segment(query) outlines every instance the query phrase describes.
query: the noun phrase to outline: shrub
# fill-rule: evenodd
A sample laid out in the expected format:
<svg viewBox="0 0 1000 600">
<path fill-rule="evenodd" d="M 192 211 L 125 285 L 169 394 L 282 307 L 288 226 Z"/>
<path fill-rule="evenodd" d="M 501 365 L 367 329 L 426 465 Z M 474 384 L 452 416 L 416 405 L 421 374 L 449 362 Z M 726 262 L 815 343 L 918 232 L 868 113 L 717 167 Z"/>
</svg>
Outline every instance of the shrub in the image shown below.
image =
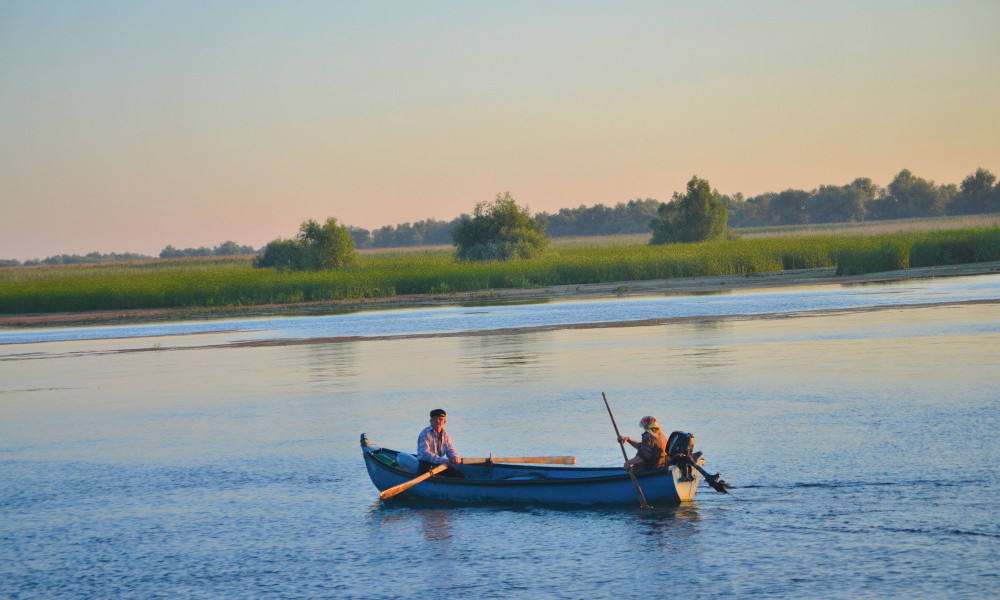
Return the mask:
<svg viewBox="0 0 1000 600">
<path fill-rule="evenodd" d="M 326 270 L 339 268 L 353 264 L 357 257 L 353 238 L 348 228 L 338 224 L 335 218 L 329 217 L 323 226 L 312 219 L 301 224 L 298 236 L 293 240 L 275 240 L 266 245 L 261 256 L 257 257 L 253 263 L 255 267 L 262 268 L 272 267 L 278 270 Z"/>
<path fill-rule="evenodd" d="M 519 259 L 527 259 L 537 255 L 544 251 L 550 241 L 545 234 L 545 221 L 536 221 L 525 208 L 519 207 L 508 192 L 502 195 L 498 194 L 494 201 L 478 203 L 471 218 L 467 216 L 463 217 L 455 227 L 452 234 L 457 250 L 457 257 L 463 260 L 476 261 Z"/>
<path fill-rule="evenodd" d="M 696 242 L 717 239 L 724 236 L 726 232 L 728 216 L 728 207 L 717 191 L 711 189 L 707 181 L 694 176 L 687 185 L 687 192 L 683 197 L 676 193 L 671 201 L 660 206 L 658 212 L 659 216 L 650 222 L 650 227 L 654 231 L 649 244 L 662 244 L 684 242 Z"/>
</svg>

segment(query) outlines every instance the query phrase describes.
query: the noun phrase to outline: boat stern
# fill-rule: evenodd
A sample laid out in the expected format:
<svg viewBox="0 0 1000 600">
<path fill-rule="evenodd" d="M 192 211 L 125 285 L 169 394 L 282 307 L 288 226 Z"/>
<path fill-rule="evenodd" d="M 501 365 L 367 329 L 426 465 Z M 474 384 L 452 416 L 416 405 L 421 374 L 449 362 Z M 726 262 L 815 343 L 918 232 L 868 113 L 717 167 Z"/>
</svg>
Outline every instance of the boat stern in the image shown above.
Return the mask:
<svg viewBox="0 0 1000 600">
<path fill-rule="evenodd" d="M 692 500 L 694 497 L 701 479 L 701 475 L 696 468 L 691 470 L 691 480 L 683 481 L 684 475 L 683 471 L 678 466 L 674 465 L 669 470 L 679 500 L 683 502 Z M 696 463 L 700 466 L 705 463 L 704 459 L 699 459 Z"/>
</svg>

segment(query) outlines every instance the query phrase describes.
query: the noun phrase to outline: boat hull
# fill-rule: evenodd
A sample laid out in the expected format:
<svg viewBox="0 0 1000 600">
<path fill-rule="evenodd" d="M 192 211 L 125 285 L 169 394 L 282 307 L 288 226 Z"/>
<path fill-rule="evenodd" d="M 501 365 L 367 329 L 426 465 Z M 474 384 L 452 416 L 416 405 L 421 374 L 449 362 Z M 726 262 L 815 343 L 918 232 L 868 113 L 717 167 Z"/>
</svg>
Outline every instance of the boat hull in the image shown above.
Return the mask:
<svg viewBox="0 0 1000 600">
<path fill-rule="evenodd" d="M 396 498 L 411 498 L 471 504 L 551 504 L 584 506 L 605 505 L 637 505 L 636 487 L 622 467 L 594 468 L 538 465 L 486 464 L 460 466 L 469 479 L 434 476 L 408 489 Z M 692 481 L 680 481 L 681 474 L 676 466 L 636 474 L 637 478 L 648 503 L 652 505 L 676 504 L 693 499 L 700 479 L 697 470 Z M 380 492 L 413 479 L 417 474 L 399 467 L 395 460 L 398 451 L 367 445 L 366 437 L 362 436 L 362 449 L 365 464 L 372 482 Z"/>
</svg>

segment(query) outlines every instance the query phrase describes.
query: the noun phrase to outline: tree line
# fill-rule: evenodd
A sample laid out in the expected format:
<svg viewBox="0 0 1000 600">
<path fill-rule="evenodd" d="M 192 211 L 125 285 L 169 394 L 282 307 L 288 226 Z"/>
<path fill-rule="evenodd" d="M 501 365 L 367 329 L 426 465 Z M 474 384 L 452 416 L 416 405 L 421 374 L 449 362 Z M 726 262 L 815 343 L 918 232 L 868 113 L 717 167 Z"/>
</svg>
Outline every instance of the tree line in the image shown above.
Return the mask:
<svg viewBox="0 0 1000 600">
<path fill-rule="evenodd" d="M 0 260 L 0 267 L 21 266 L 56 265 L 89 264 L 141 260 L 147 260 L 155 257 L 136 253 L 117 253 L 103 254 L 96 252 L 92 252 L 85 255 L 73 255 L 65 254 L 55 255 L 42 259 L 34 259 L 21 262 L 17 260 Z"/>
<path fill-rule="evenodd" d="M 196 257 L 253 255 L 258 254 L 260 250 L 248 245 L 241 245 L 231 241 L 226 241 L 219 245 L 212 248 L 205 247 L 178 249 L 171 245 L 166 246 L 159 254 L 159 258 L 175 258 Z"/>
<path fill-rule="evenodd" d="M 819 223 L 852 222 L 939 216 L 996 213 L 1000 212 L 1000 186 L 995 175 L 987 169 L 979 168 L 959 183 L 939 185 L 915 175 L 907 169 L 901 170 L 886 187 L 880 187 L 868 178 L 857 178 L 844 185 L 822 185 L 810 191 L 795 189 L 765 193 L 747 198 L 741 193 L 718 196 L 728 209 L 727 226 L 733 228 Z M 661 207 L 668 207 L 683 196 L 676 193 L 671 202 L 662 203 L 654 199 L 636 199 L 610 206 L 602 204 L 560 209 L 557 213 L 538 212 L 532 218 L 552 237 L 562 237 L 649 233 L 656 233 L 651 224 L 661 217 Z M 372 230 L 347 225 L 347 230 L 357 249 L 454 244 L 454 231 L 460 224 L 474 217 L 464 214 L 450 221 L 432 219 L 385 226 Z M 228 241 L 213 248 L 206 247 L 179 249 L 169 245 L 160 252 L 159 258 L 172 258 L 261 254 L 264 250 Z M 53 265 L 147 259 L 154 257 L 137 254 L 107 254 L 92 253 L 85 255 L 59 255 L 40 260 L 24 261 L 24 265 Z M 18 266 L 23 264 L 16 260 L 0 260 L 0 266 Z"/>
<path fill-rule="evenodd" d="M 747 198 L 741 193 L 719 196 L 728 208 L 728 227 L 735 228 L 822 223 L 872 221 L 954 215 L 1000 213 L 1000 185 L 995 175 L 987 169 L 980 168 L 962 180 L 961 185 L 937 183 L 917 176 L 907 169 L 901 170 L 886 187 L 880 187 L 869 178 L 857 178 L 844 185 L 822 185 L 812 190 L 789 189 L 779 192 L 768 192 Z M 645 198 L 609 206 L 603 204 L 560 209 L 557 213 L 538 212 L 533 217 L 540 222 L 545 222 L 550 237 L 562 237 L 652 233 L 651 222 L 659 217 L 660 200 Z M 358 249 L 452 244 L 452 231 L 468 214 L 449 221 L 428 220 L 386 226 L 372 231 L 355 227 L 348 227 Z"/>
<path fill-rule="evenodd" d="M 915 175 L 907 169 L 901 170 L 885 188 L 879 187 L 868 178 L 858 178 L 845 185 L 823 185 L 813 190 L 789 189 L 779 192 L 770 192 L 745 199 L 742 194 L 723 197 L 729 207 L 729 227 L 749 227 L 822 223 L 871 221 L 953 215 L 983 214 L 1000 212 L 1000 186 L 995 175 L 987 169 L 980 168 L 962 180 L 961 185 L 949 184 L 939 185 Z"/>
<path fill-rule="evenodd" d="M 104 254 L 96 252 L 92 252 L 84 255 L 70 254 L 53 255 L 43 259 L 33 259 L 22 262 L 15 260 L 0 260 L 0 267 L 15 266 L 22 266 L 92 264 L 155 259 L 155 257 L 138 253 L 112 253 Z M 222 256 L 255 255 L 262 251 L 251 246 L 238 244 L 232 241 L 226 241 L 212 248 L 205 247 L 178 249 L 171 245 L 166 246 L 159 254 L 159 258 L 176 258 Z"/>
<path fill-rule="evenodd" d="M 551 237 L 564 237 L 648 233 L 650 219 L 656 217 L 660 201 L 648 198 L 631 200 L 610 207 L 600 204 L 590 207 L 582 205 L 576 208 L 564 208 L 555 213 L 537 212 L 533 217 L 537 222 L 544 222 Z M 351 226 L 347 227 L 358 248 L 382 248 L 430 245 L 453 245 L 453 231 L 465 220 L 473 217 L 464 213 L 450 221 L 429 219 L 411 223 L 407 222 L 397 225 L 388 225 L 372 230 Z"/>
</svg>

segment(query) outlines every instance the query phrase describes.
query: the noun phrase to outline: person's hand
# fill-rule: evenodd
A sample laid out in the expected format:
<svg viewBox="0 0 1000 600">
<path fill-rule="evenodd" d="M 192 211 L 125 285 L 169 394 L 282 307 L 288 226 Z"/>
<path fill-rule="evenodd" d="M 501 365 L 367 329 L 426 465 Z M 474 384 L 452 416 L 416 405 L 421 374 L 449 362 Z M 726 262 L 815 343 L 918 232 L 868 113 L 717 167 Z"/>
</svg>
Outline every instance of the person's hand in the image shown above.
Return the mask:
<svg viewBox="0 0 1000 600">
<path fill-rule="evenodd" d="M 625 436 L 620 436 L 619 435 L 618 440 L 620 444 L 628 443 L 632 442 L 630 438 Z"/>
</svg>

